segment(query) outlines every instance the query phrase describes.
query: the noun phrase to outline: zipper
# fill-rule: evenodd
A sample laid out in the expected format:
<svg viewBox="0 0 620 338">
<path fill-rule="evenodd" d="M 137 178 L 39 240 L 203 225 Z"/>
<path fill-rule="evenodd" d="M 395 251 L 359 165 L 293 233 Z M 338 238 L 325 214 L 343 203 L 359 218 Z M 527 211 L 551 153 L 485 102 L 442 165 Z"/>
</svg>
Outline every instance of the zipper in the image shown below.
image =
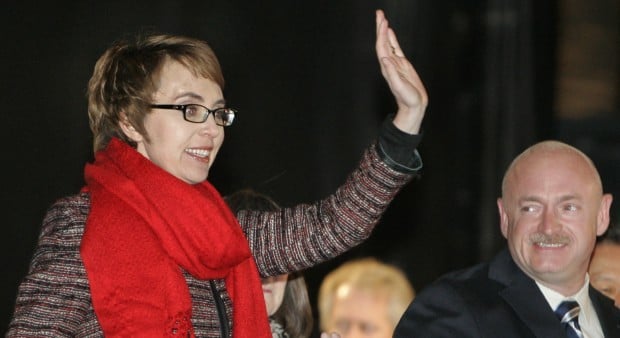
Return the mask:
<svg viewBox="0 0 620 338">
<path fill-rule="evenodd" d="M 228 338 L 230 330 L 229 325 L 226 314 L 226 310 L 223 302 L 221 298 L 221 295 L 216 286 L 214 280 L 209 280 L 210 285 L 213 296 L 215 301 L 217 314 L 219 319 L 220 325 L 220 336 L 223 338 Z"/>
</svg>

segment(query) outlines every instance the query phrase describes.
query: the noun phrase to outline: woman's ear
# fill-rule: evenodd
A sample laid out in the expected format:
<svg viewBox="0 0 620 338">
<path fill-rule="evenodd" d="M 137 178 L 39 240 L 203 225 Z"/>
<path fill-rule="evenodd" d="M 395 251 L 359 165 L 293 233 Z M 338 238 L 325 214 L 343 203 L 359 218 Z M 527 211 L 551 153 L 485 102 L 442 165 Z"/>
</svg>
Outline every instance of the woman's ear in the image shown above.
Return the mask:
<svg viewBox="0 0 620 338">
<path fill-rule="evenodd" d="M 119 121 L 119 125 L 121 129 L 126 136 L 132 140 L 137 143 L 142 141 L 143 137 L 135 128 L 129 121 L 124 113 L 121 113 L 121 120 Z"/>
</svg>

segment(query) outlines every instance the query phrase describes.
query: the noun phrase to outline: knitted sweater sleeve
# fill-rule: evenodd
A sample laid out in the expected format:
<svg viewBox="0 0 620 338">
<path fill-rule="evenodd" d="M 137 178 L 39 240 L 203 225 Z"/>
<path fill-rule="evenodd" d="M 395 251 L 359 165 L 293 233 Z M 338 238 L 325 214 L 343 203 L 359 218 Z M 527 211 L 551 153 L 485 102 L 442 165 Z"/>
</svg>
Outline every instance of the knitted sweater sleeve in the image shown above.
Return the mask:
<svg viewBox="0 0 620 338">
<path fill-rule="evenodd" d="M 46 336 L 53 337 L 96 336 L 101 335 L 91 304 L 88 282 L 84 267 L 79 256 L 79 247 L 88 210 L 88 201 L 84 196 L 76 197 L 59 200 L 50 207 L 44 219 L 38 243 L 35 250 L 28 273 L 19 286 L 14 311 L 6 337 L 37 337 Z"/>
<path fill-rule="evenodd" d="M 383 213 L 398 191 L 414 177 L 414 173 L 405 173 L 397 171 L 382 160 L 377 150 L 377 145 L 373 144 L 364 153 L 358 166 L 349 176 L 346 181 L 335 193 L 320 201 L 310 204 L 303 204 L 290 208 L 285 208 L 278 212 L 265 212 L 241 211 L 237 216 L 246 234 L 260 272 L 262 276 L 267 276 L 304 269 L 339 255 L 367 239 Z"/>
</svg>

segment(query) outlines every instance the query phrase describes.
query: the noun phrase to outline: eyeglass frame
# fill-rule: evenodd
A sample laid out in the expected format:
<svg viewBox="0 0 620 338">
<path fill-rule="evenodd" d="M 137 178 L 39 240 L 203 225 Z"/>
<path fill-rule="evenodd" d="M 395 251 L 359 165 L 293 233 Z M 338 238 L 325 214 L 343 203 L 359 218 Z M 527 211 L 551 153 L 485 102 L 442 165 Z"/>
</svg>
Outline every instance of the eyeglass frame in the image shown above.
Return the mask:
<svg viewBox="0 0 620 338">
<path fill-rule="evenodd" d="M 177 110 L 182 112 L 184 120 L 191 123 L 201 123 L 205 122 L 208 118 L 210 114 L 213 115 L 215 121 L 218 126 L 225 126 L 223 127 L 231 126 L 238 113 L 236 109 L 225 107 L 210 109 L 203 105 L 199 104 L 195 104 L 190 104 L 181 105 L 175 104 L 149 104 L 150 108 L 162 109 Z M 191 106 L 198 106 L 205 109 L 207 113 L 202 121 L 192 121 L 187 118 L 187 111 L 186 109 Z M 223 124 L 217 122 L 216 113 L 222 111 L 229 114 L 232 113 L 232 119 L 228 125 L 225 120 Z"/>
</svg>

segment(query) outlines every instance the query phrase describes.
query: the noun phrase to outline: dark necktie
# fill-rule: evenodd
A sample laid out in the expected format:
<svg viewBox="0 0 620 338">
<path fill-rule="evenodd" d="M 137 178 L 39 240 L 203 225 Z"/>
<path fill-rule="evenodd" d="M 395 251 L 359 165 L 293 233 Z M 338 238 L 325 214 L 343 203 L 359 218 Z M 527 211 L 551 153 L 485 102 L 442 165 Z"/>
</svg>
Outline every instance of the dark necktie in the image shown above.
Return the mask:
<svg viewBox="0 0 620 338">
<path fill-rule="evenodd" d="M 570 301 L 563 301 L 557 308 L 555 312 L 557 316 L 560 320 L 565 329 L 568 338 L 582 338 L 583 336 L 578 321 L 578 316 L 580 308 L 578 303 L 572 300 Z"/>
</svg>

